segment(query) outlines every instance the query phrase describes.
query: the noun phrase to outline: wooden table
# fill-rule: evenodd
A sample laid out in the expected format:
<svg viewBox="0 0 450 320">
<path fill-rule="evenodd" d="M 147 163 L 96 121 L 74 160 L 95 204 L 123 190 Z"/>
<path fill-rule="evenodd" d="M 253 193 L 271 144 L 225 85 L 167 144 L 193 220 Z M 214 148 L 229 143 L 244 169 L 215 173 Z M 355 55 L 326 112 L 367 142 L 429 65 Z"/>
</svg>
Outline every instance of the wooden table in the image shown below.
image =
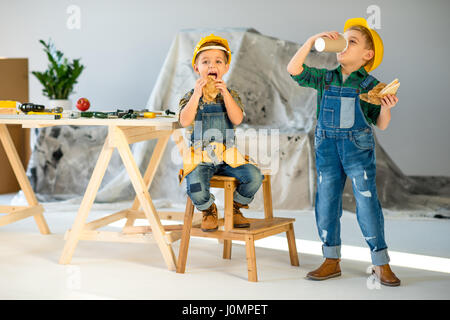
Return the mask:
<svg viewBox="0 0 450 320">
<path fill-rule="evenodd" d="M 38 213 L 37 208 L 43 209 L 37 202 L 26 178 L 24 170 L 20 171 L 19 161 L 14 155 L 14 149 L 4 124 L 20 124 L 24 127 L 32 128 L 62 125 L 108 126 L 108 133 L 89 182 L 72 228 L 66 232 L 65 237 L 66 242 L 59 263 L 64 264 L 70 263 L 79 240 L 146 243 L 156 241 L 165 262 L 169 270 L 176 270 L 176 259 L 171 244 L 181 237 L 182 225 L 176 226 L 172 225 L 162 226 L 160 219 L 175 220 L 183 220 L 184 212 L 157 212 L 148 191 L 170 137 L 179 126 L 177 118 L 168 118 L 161 117 L 152 119 L 85 119 L 35 120 L 0 120 L 0 132 L 3 144 L 7 146 L 7 152 L 15 166 L 16 176 L 22 180 L 21 186 L 34 210 L 26 214 L 34 214 L 39 226 L 44 230 L 42 212 Z M 123 210 L 93 221 L 87 222 L 88 216 L 114 150 L 117 149 L 136 192 L 136 196 L 131 208 Z M 142 176 L 132 154 L 129 144 L 151 139 L 158 140 L 144 175 Z M 99 231 L 98 229 L 122 219 L 127 219 L 124 227 L 121 232 Z M 150 227 L 133 227 L 135 219 L 147 219 Z"/>
</svg>

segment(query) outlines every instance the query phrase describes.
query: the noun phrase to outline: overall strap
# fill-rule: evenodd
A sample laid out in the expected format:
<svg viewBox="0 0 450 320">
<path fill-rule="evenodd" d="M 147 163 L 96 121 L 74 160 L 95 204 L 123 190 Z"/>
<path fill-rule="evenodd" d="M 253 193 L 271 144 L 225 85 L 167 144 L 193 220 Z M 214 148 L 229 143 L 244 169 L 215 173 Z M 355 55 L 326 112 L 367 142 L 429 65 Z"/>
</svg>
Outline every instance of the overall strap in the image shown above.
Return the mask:
<svg viewBox="0 0 450 320">
<path fill-rule="evenodd" d="M 375 78 L 373 76 L 369 75 L 360 83 L 360 85 L 361 89 L 365 89 L 367 88 L 374 82 Z"/>
<path fill-rule="evenodd" d="M 333 72 L 332 70 L 327 70 L 326 74 L 325 75 L 325 81 L 326 85 L 329 85 L 330 84 L 332 80 Z"/>
</svg>

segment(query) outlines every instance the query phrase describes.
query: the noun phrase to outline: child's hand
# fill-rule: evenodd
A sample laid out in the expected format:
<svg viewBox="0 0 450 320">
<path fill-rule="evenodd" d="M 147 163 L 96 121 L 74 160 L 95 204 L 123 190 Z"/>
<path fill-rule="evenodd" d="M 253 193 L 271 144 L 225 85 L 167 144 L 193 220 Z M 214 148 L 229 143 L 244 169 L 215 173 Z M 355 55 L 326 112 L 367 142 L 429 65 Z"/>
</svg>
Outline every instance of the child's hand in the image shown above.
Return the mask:
<svg viewBox="0 0 450 320">
<path fill-rule="evenodd" d="M 389 94 L 390 95 L 387 95 L 382 98 L 381 99 L 381 107 L 389 109 L 395 106 L 399 100 L 397 96 Z"/>
<path fill-rule="evenodd" d="M 315 35 L 309 38 L 309 42 L 310 40 L 313 44 L 317 38 L 326 37 L 333 40 L 337 40 L 339 36 L 339 32 L 337 31 L 330 31 L 326 32 L 323 32 Z"/>
<path fill-rule="evenodd" d="M 228 90 L 226 86 L 226 83 L 221 79 L 217 79 L 216 81 L 215 79 L 215 84 L 217 89 L 219 89 L 219 90 L 223 96 L 225 94 L 229 91 Z"/>
<path fill-rule="evenodd" d="M 203 94 L 202 90 L 205 85 L 206 85 L 207 81 L 207 79 L 203 78 L 199 78 L 196 82 L 196 84 L 194 90 L 193 96 L 197 96 L 195 97 L 200 98 Z"/>
</svg>

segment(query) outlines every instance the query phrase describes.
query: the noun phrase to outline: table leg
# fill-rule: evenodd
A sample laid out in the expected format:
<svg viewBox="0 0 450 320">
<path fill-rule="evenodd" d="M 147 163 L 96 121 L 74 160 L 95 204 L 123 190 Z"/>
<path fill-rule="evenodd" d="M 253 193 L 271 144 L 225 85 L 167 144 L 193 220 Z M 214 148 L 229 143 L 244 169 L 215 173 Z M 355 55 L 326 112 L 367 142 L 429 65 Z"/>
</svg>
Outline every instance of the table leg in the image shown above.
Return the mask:
<svg viewBox="0 0 450 320">
<path fill-rule="evenodd" d="M 155 239 L 160 249 L 167 266 L 169 270 L 176 271 L 176 259 L 173 251 L 171 245 L 167 243 L 164 229 L 160 221 L 144 180 L 141 175 L 138 167 L 134 160 L 133 156 L 128 144 L 126 137 L 121 129 L 117 127 L 112 128 L 114 135 L 114 142 L 121 157 L 137 195 L 138 199 L 147 219 L 149 222 Z M 150 169 L 150 171 L 156 170 L 158 164 L 162 156 L 163 148 L 160 150 L 155 150 L 152 157 L 159 160 L 154 163 L 155 167 Z M 167 144 L 168 138 L 164 140 Z"/>
<path fill-rule="evenodd" d="M 24 192 L 25 197 L 27 201 L 30 206 L 38 206 L 39 204 L 28 179 L 26 173 L 6 125 L 4 124 L 0 124 L 0 138 L 15 175 L 22 191 Z M 51 234 L 48 226 L 43 215 L 43 208 L 40 212 L 33 215 L 38 227 L 41 234 Z"/>
<path fill-rule="evenodd" d="M 95 199 L 98 190 L 111 158 L 114 149 L 110 144 L 110 135 L 106 139 L 98 159 L 84 196 L 76 218 L 72 228 L 69 234 L 61 256 L 59 262 L 61 264 L 69 264 L 79 240 L 80 233 L 82 232 L 88 215 Z"/>
<path fill-rule="evenodd" d="M 159 138 L 151 157 L 143 178 L 148 190 L 153 180 L 155 174 L 163 155 L 169 139 L 170 135 L 163 137 Z M 138 197 L 136 196 L 132 205 L 131 209 L 136 210 L 140 209 L 140 203 Z M 126 226 L 132 226 L 134 222 L 135 218 L 129 217 L 131 218 L 127 218 Z"/>
<path fill-rule="evenodd" d="M 183 228 L 181 240 L 180 244 L 178 260 L 177 265 L 177 273 L 184 273 L 185 271 L 186 264 L 189 245 L 190 240 L 190 236 L 192 225 L 193 216 L 194 210 L 194 206 L 189 196 L 186 203 L 186 205 Z"/>
</svg>

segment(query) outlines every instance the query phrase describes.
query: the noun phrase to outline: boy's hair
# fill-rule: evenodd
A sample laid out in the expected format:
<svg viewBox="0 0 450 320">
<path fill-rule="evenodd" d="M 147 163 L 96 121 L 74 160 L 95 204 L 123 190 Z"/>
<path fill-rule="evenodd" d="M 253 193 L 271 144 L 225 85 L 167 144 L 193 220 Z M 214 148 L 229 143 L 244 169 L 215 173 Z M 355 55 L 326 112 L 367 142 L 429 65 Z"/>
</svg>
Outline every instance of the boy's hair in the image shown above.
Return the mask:
<svg viewBox="0 0 450 320">
<path fill-rule="evenodd" d="M 372 37 L 369 30 L 364 27 L 360 26 L 353 26 L 349 28 L 345 31 L 354 30 L 358 31 L 362 34 L 366 44 L 366 49 L 373 50 L 374 50 L 374 45 Z M 371 60 L 367 61 L 364 65 L 365 66 L 375 59 L 373 57 Z"/>
<path fill-rule="evenodd" d="M 227 49 L 223 44 L 216 42 L 207 42 L 200 46 L 202 47 L 198 48 L 201 49 L 208 46 L 219 46 L 225 48 L 223 49 Z M 224 53 L 223 51 L 225 58 L 225 62 L 227 65 L 228 61 L 228 56 L 225 51 Z M 199 57 L 201 54 L 201 52 L 199 52 L 195 59 L 195 62 L 196 64 Z"/>
</svg>

